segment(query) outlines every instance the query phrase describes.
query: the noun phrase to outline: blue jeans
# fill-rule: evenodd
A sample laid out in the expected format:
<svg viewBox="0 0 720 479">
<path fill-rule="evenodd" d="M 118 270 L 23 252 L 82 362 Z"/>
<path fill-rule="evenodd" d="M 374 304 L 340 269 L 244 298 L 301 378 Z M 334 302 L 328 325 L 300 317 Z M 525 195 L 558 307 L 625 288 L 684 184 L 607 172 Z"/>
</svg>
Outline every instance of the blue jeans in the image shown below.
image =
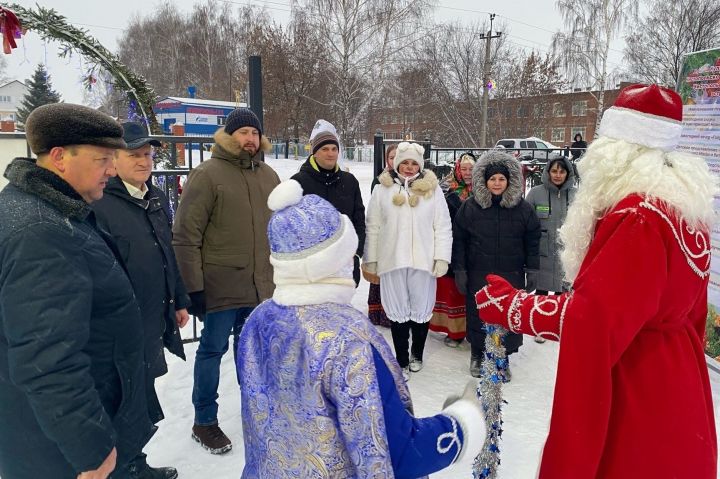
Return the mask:
<svg viewBox="0 0 720 479">
<path fill-rule="evenodd" d="M 217 401 L 220 376 L 220 365 L 222 357 L 227 351 L 229 346 L 229 337 L 232 331 L 234 338 L 233 354 L 235 358 L 239 334 L 247 317 L 254 308 L 250 307 L 235 308 L 206 314 L 204 321 L 199 345 L 196 353 L 194 369 L 194 380 L 192 396 L 192 400 L 195 410 L 195 425 L 209 425 L 216 424 L 218 407 Z"/>
</svg>

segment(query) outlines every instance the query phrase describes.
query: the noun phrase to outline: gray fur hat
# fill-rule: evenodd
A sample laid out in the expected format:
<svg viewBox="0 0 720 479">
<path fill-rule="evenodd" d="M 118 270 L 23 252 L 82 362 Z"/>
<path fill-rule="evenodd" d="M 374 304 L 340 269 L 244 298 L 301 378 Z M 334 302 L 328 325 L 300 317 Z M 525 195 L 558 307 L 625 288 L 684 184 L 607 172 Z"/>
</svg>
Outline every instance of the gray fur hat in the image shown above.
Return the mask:
<svg viewBox="0 0 720 479">
<path fill-rule="evenodd" d="M 508 187 L 502 194 L 502 198 L 499 205 L 504 208 L 511 208 L 519 204 L 523 197 L 523 180 L 520 162 L 511 155 L 501 150 L 488 150 L 478 160 L 473 168 L 472 176 L 473 180 L 473 195 L 475 200 L 483 209 L 488 208 L 492 205 L 492 194 L 487 187 L 485 176 L 486 169 L 507 170 Z"/>
<path fill-rule="evenodd" d="M 91 145 L 112 148 L 126 148 L 126 144 L 123 138 L 123 127 L 111 117 L 99 111 L 85 106 L 65 103 L 54 103 L 38 107 L 29 115 L 25 123 L 26 138 L 31 150 L 37 155 L 48 152 L 54 147 L 59 147 L 71 145 Z"/>
</svg>

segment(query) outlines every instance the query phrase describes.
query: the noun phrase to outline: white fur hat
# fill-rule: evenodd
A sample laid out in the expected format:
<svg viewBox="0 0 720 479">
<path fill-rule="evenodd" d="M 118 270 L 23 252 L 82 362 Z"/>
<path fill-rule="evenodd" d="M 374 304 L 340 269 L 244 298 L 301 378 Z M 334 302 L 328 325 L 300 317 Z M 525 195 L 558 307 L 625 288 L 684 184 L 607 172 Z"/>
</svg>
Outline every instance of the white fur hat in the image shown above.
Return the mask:
<svg viewBox="0 0 720 479">
<path fill-rule="evenodd" d="M 397 148 L 394 163 L 394 169 L 397 173 L 399 165 L 405 160 L 415 161 L 420 167 L 421 172 L 424 167 L 424 161 L 423 157 L 424 153 L 424 149 L 422 145 L 412 142 L 400 142 Z"/>
</svg>

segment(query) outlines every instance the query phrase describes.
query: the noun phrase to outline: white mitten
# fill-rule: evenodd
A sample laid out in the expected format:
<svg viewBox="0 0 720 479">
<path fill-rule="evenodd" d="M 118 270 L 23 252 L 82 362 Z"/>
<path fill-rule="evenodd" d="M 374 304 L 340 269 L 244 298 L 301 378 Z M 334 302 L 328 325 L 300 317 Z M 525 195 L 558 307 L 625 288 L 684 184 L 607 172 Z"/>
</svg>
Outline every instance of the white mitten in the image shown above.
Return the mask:
<svg viewBox="0 0 720 479">
<path fill-rule="evenodd" d="M 477 392 L 478 380 L 471 380 L 467 384 L 461 396 L 453 395 L 447 397 L 444 403 L 442 414 L 449 416 L 456 420 L 462 430 L 463 436 L 463 442 L 461 451 L 454 463 L 459 463 L 469 457 L 474 457 L 482 450 L 486 436 L 486 426 L 485 419 L 480 402 L 477 396 Z"/>
<path fill-rule="evenodd" d="M 443 276 L 447 273 L 449 265 L 448 261 L 442 260 L 435 260 L 432 273 L 434 277 L 439 277 Z"/>
</svg>

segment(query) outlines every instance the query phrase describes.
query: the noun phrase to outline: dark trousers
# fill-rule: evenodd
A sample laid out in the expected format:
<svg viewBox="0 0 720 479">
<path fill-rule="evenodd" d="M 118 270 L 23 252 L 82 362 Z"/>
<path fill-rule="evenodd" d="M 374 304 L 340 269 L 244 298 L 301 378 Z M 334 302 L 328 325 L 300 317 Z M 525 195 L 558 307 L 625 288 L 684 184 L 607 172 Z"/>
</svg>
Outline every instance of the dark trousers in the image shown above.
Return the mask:
<svg viewBox="0 0 720 479">
<path fill-rule="evenodd" d="M 486 331 L 484 323 L 479 318 L 476 303 L 473 295 L 468 294 L 466 297 L 466 306 L 467 338 L 471 345 L 471 357 L 482 359 L 485 352 Z M 516 333 L 507 333 L 503 340 L 503 345 L 508 356 L 518 351 L 523 342 L 523 335 Z"/>
<path fill-rule="evenodd" d="M 429 322 L 419 323 L 413 321 L 409 321 L 402 323 L 391 321 L 391 331 L 396 357 L 401 368 L 407 367 L 410 361 L 409 356 L 409 341 L 411 331 L 412 333 L 412 345 L 410 349 L 413 357 L 421 361 L 423 357 L 424 348 L 429 328 Z"/>
</svg>

